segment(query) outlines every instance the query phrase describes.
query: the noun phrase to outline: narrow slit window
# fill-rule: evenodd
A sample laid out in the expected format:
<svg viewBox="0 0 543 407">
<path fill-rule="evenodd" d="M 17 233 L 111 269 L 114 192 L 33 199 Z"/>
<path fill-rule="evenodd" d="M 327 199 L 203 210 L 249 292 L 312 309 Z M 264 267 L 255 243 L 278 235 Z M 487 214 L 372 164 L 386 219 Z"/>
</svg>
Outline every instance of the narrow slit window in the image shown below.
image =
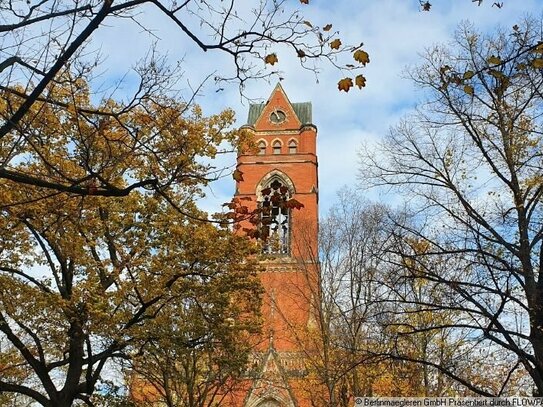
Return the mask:
<svg viewBox="0 0 543 407">
<path fill-rule="evenodd" d="M 281 154 L 281 143 L 279 141 L 275 141 L 273 144 L 273 153 L 277 155 L 277 154 Z"/>
<path fill-rule="evenodd" d="M 261 155 L 265 155 L 266 153 L 266 143 L 264 141 L 260 141 L 258 144 L 258 154 Z"/>
<path fill-rule="evenodd" d="M 297 152 L 297 145 L 296 141 L 292 140 L 289 143 L 289 154 L 296 154 Z"/>
</svg>

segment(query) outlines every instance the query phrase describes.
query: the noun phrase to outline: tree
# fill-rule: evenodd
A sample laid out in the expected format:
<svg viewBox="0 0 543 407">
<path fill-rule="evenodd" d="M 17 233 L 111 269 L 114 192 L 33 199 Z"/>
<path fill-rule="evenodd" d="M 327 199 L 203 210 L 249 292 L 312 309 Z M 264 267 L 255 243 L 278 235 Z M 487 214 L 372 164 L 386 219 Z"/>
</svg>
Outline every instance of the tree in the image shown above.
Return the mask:
<svg viewBox="0 0 543 407">
<path fill-rule="evenodd" d="M 252 349 L 249 336 L 258 333 L 259 327 L 260 303 L 258 294 L 261 287 L 255 278 L 249 279 L 234 273 L 228 273 L 208 281 L 190 285 L 183 293 L 183 298 L 167 305 L 161 316 L 151 322 L 149 329 L 153 331 L 154 335 L 142 342 L 139 355 L 130 360 L 132 399 L 137 406 L 199 407 L 220 405 L 223 400 L 243 385 L 249 356 Z"/>
<path fill-rule="evenodd" d="M 387 358 L 387 351 L 397 345 L 413 349 L 414 345 L 404 340 L 401 344 L 391 330 L 395 322 L 385 319 L 390 315 L 398 315 L 398 307 L 392 307 L 388 300 L 391 296 L 387 278 L 396 275 L 388 249 L 394 239 L 391 209 L 383 205 L 370 203 L 354 190 L 342 189 L 338 201 L 319 225 L 318 253 L 312 253 L 312 260 L 309 264 L 319 264 L 316 283 L 311 268 L 305 263 L 300 262 L 300 267 L 307 272 L 312 290 L 308 293 L 299 292 L 312 304 L 314 316 L 306 331 L 298 334 L 299 348 L 303 350 L 306 369 L 313 384 L 310 389 L 313 402 L 316 406 L 347 406 L 352 404 L 354 396 L 412 396 L 422 394 L 421 367 Z M 308 238 L 313 233 L 308 233 L 293 243 L 305 247 L 316 247 Z"/>
<path fill-rule="evenodd" d="M 274 48 L 287 47 L 303 66 L 316 72 L 316 61 L 326 60 L 344 71 L 353 71 L 369 62 L 368 55 L 358 47 L 343 46 L 330 23 L 321 28 L 303 19 L 301 12 L 282 1 L 261 0 L 250 10 L 240 1 L 233 0 L 219 5 L 208 1 L 114 0 L 84 0 L 73 3 L 53 1 L 33 1 L 17 0 L 3 3 L 0 7 L 3 19 L 0 25 L 0 139 L 2 143 L 0 178 L 48 189 L 82 195 L 125 196 L 135 189 L 146 188 L 166 193 L 178 183 L 180 175 L 161 172 L 164 151 L 156 151 L 157 140 L 176 131 L 165 118 L 155 117 L 156 111 L 189 110 L 197 89 L 190 96 L 177 90 L 182 66 L 169 67 L 166 59 L 153 50 L 131 72 L 127 81 L 136 83 L 133 95 L 124 94 L 121 83 L 99 82 L 100 58 L 93 49 L 93 38 L 103 25 L 130 20 L 150 35 L 144 17 L 146 11 L 157 12 L 162 19 L 178 28 L 181 39 L 210 54 L 223 53 L 232 57 L 232 76 L 224 68 L 213 74 L 217 82 L 235 80 L 243 87 L 247 80 L 263 78 L 278 72 L 266 69 L 279 61 Z M 44 123 L 49 113 L 70 118 L 75 128 L 69 139 L 74 169 L 69 173 L 42 154 L 41 147 L 50 135 L 42 134 L 37 123 Z M 149 171 L 141 173 L 134 162 L 124 161 L 126 177 L 114 181 L 109 178 L 108 167 L 120 159 L 110 151 L 102 156 L 94 156 L 95 143 L 112 144 L 103 131 L 110 127 L 121 128 L 125 134 L 123 154 L 143 157 L 149 164 Z M 147 121 L 155 121 L 153 133 L 140 132 L 141 123 L 132 120 L 134 116 L 145 116 Z M 346 53 L 355 55 L 354 64 L 341 64 L 337 58 Z M 31 162 L 42 171 L 34 172 L 22 165 L 20 161 Z"/>
<path fill-rule="evenodd" d="M 543 189 L 541 151 L 542 85 L 543 49 L 537 21 L 528 20 L 510 30 L 499 29 L 491 36 L 482 35 L 467 23 L 459 27 L 452 45 L 429 50 L 424 57 L 424 63 L 409 75 L 429 98 L 414 114 L 395 126 L 377 151 L 362 153 L 363 163 L 359 177 L 371 184 L 397 187 L 409 196 L 414 216 L 414 222 L 402 224 L 396 237 L 404 243 L 397 246 L 396 254 L 414 266 L 417 272 L 405 273 L 404 277 L 418 284 L 429 284 L 442 292 L 438 299 L 420 298 L 411 301 L 434 316 L 454 310 L 459 316 L 447 324 L 440 318 L 425 327 L 426 332 L 452 328 L 463 331 L 469 341 L 472 355 L 479 351 L 489 360 L 496 355 L 502 369 L 492 385 L 467 378 L 458 366 L 421 361 L 442 372 L 478 394 L 497 395 L 520 391 L 511 388 L 514 378 L 520 376 L 531 380 L 534 395 L 543 395 L 543 261 L 541 240 L 543 236 L 541 196 Z M 425 245 L 425 251 L 416 250 L 412 242 Z M 422 332 L 414 327 L 412 333 Z"/>
<path fill-rule="evenodd" d="M 245 258 L 253 252 L 252 245 L 246 238 L 234 235 L 223 223 L 195 222 L 208 216 L 196 208 L 194 201 L 206 181 L 210 165 L 199 163 L 214 156 L 223 141 L 240 142 L 239 133 L 225 130 L 231 125 L 232 113 L 228 111 L 208 118 L 195 106 L 190 112 L 163 96 L 165 107 L 158 108 L 154 101 L 147 101 L 126 116 L 126 124 L 135 127 L 139 136 L 147 139 L 146 148 L 136 154 L 133 147 L 138 144 L 117 121 L 109 121 L 102 116 L 98 137 L 93 126 L 69 109 L 56 111 L 54 104 L 40 102 L 32 106 L 41 121 L 24 120 L 26 132 L 35 136 L 32 150 L 52 166 L 37 165 L 32 159 L 17 164 L 28 173 L 53 179 L 79 177 L 83 160 L 89 168 L 99 168 L 101 182 L 108 185 L 108 192 L 123 187 L 135 177 L 154 172 L 170 179 L 172 184 L 166 194 L 160 189 L 134 190 L 127 196 L 109 197 L 100 195 L 101 186 L 88 182 L 82 195 L 6 180 L 1 181 L 2 209 L 0 213 L 0 362 L 2 370 L 0 392 L 14 393 L 29 397 L 45 406 L 70 406 L 78 400 L 91 405 L 94 393 L 104 373 L 114 361 L 129 359 L 148 348 L 162 331 L 153 328 L 153 320 L 170 318 L 175 309 L 193 301 L 201 319 L 212 317 L 217 330 L 232 318 L 240 333 L 255 328 L 242 322 L 254 316 L 259 304 L 258 297 L 227 307 L 228 301 L 255 286 L 254 264 Z M 191 337 L 199 332 L 184 331 L 187 347 L 216 339 L 211 333 L 205 338 Z M 210 289 L 226 281 L 232 282 L 223 291 Z M 214 316 L 213 306 L 232 312 Z M 87 97 L 85 83 L 80 83 L 81 97 Z M 72 82 L 68 81 L 66 94 L 73 96 Z M 56 87 L 57 101 L 61 100 L 63 87 Z M 162 123 L 169 128 L 156 127 Z"/>
</svg>

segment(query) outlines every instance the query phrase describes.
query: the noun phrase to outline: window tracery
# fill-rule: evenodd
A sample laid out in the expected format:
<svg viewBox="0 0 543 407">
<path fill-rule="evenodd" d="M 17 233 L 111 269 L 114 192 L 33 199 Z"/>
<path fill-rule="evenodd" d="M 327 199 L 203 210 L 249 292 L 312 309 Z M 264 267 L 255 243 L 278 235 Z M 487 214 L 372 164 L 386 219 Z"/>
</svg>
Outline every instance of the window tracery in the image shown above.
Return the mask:
<svg viewBox="0 0 543 407">
<path fill-rule="evenodd" d="M 290 190 L 280 178 L 274 177 L 261 192 L 261 200 L 260 204 L 261 210 L 261 235 L 263 242 L 262 252 L 266 254 L 289 254 L 290 250 L 290 210 L 285 204 L 290 198 Z"/>
</svg>

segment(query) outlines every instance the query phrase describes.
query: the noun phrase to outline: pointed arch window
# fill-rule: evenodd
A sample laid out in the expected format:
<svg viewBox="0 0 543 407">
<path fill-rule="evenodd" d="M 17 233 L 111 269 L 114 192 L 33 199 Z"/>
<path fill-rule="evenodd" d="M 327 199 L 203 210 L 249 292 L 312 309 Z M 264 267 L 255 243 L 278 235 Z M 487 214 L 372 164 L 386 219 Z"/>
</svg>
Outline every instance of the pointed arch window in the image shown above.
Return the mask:
<svg viewBox="0 0 543 407">
<path fill-rule="evenodd" d="M 261 140 L 258 144 L 258 155 L 265 155 L 266 153 L 266 145 L 265 141 Z"/>
<path fill-rule="evenodd" d="M 297 142 L 295 140 L 291 140 L 288 145 L 289 150 L 289 154 L 296 154 L 297 152 Z"/>
<path fill-rule="evenodd" d="M 281 142 L 279 141 L 275 141 L 273 144 L 273 154 L 277 155 L 280 154 L 281 154 Z"/>
<path fill-rule="evenodd" d="M 290 209 L 284 205 L 290 198 L 290 193 L 289 189 L 279 177 L 274 177 L 261 192 L 261 223 L 260 230 L 263 241 L 263 253 L 268 254 L 281 254 L 288 255 L 290 252 Z"/>
</svg>

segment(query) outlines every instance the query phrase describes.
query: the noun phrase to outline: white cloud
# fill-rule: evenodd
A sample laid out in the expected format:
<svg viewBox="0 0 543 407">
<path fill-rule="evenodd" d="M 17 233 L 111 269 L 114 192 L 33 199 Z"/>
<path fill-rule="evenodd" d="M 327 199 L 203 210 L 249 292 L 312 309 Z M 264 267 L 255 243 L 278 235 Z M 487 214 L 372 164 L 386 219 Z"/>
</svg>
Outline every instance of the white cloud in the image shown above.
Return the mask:
<svg viewBox="0 0 543 407">
<path fill-rule="evenodd" d="M 414 106 L 420 96 L 409 81 L 401 77 L 406 65 L 416 65 L 421 52 L 434 44 L 448 42 L 460 20 L 471 20 L 478 29 L 489 30 L 499 24 L 510 28 L 529 12 L 538 15 L 542 10 L 539 0 L 505 0 L 503 9 L 496 8 L 487 0 L 479 8 L 469 0 L 434 0 L 431 12 L 419 11 L 418 1 L 383 0 L 361 1 L 338 0 L 333 2 L 315 0 L 303 8 L 312 24 L 323 26 L 328 23 L 333 23 L 343 41 L 353 43 L 364 42 L 364 47 L 370 54 L 371 62 L 364 73 L 367 78 L 367 87 L 360 91 L 353 89 L 347 94 L 337 91 L 336 84 L 342 74 L 330 67 L 324 67 L 317 82 L 311 73 L 301 69 L 292 50 L 278 49 L 279 67 L 284 73 L 283 86 L 292 102 L 309 101 L 313 103 L 313 119 L 319 130 L 318 144 L 320 168 L 321 213 L 325 213 L 333 202 L 336 190 L 343 184 L 355 184 L 358 169 L 356 152 L 362 141 L 370 139 L 379 140 L 403 114 Z M 149 8 L 137 18 L 153 29 L 153 33 L 160 37 L 159 47 L 173 61 L 184 59 L 184 86 L 188 88 L 187 81 L 194 85 L 215 70 L 232 69 L 229 57 L 216 52 L 203 52 L 170 23 Z M 145 51 L 154 39 L 134 24 L 127 21 L 99 29 L 96 41 L 101 47 L 113 76 L 123 74 L 128 62 L 133 63 L 144 55 Z M 237 113 L 239 125 L 244 124 L 249 106 L 243 103 L 235 85 L 225 86 L 224 91 L 216 92 L 217 87 L 211 81 L 198 101 L 209 115 L 227 107 L 233 107 Z M 220 210 L 220 204 L 228 200 L 234 189 L 234 181 L 227 177 L 213 184 L 202 204 L 208 211 Z M 263 82 L 249 84 L 246 91 L 248 96 L 264 99 L 268 97 L 275 84 Z M 235 155 L 228 156 L 225 164 L 234 165 Z M 245 0 L 249 13 L 251 1 Z"/>
</svg>

